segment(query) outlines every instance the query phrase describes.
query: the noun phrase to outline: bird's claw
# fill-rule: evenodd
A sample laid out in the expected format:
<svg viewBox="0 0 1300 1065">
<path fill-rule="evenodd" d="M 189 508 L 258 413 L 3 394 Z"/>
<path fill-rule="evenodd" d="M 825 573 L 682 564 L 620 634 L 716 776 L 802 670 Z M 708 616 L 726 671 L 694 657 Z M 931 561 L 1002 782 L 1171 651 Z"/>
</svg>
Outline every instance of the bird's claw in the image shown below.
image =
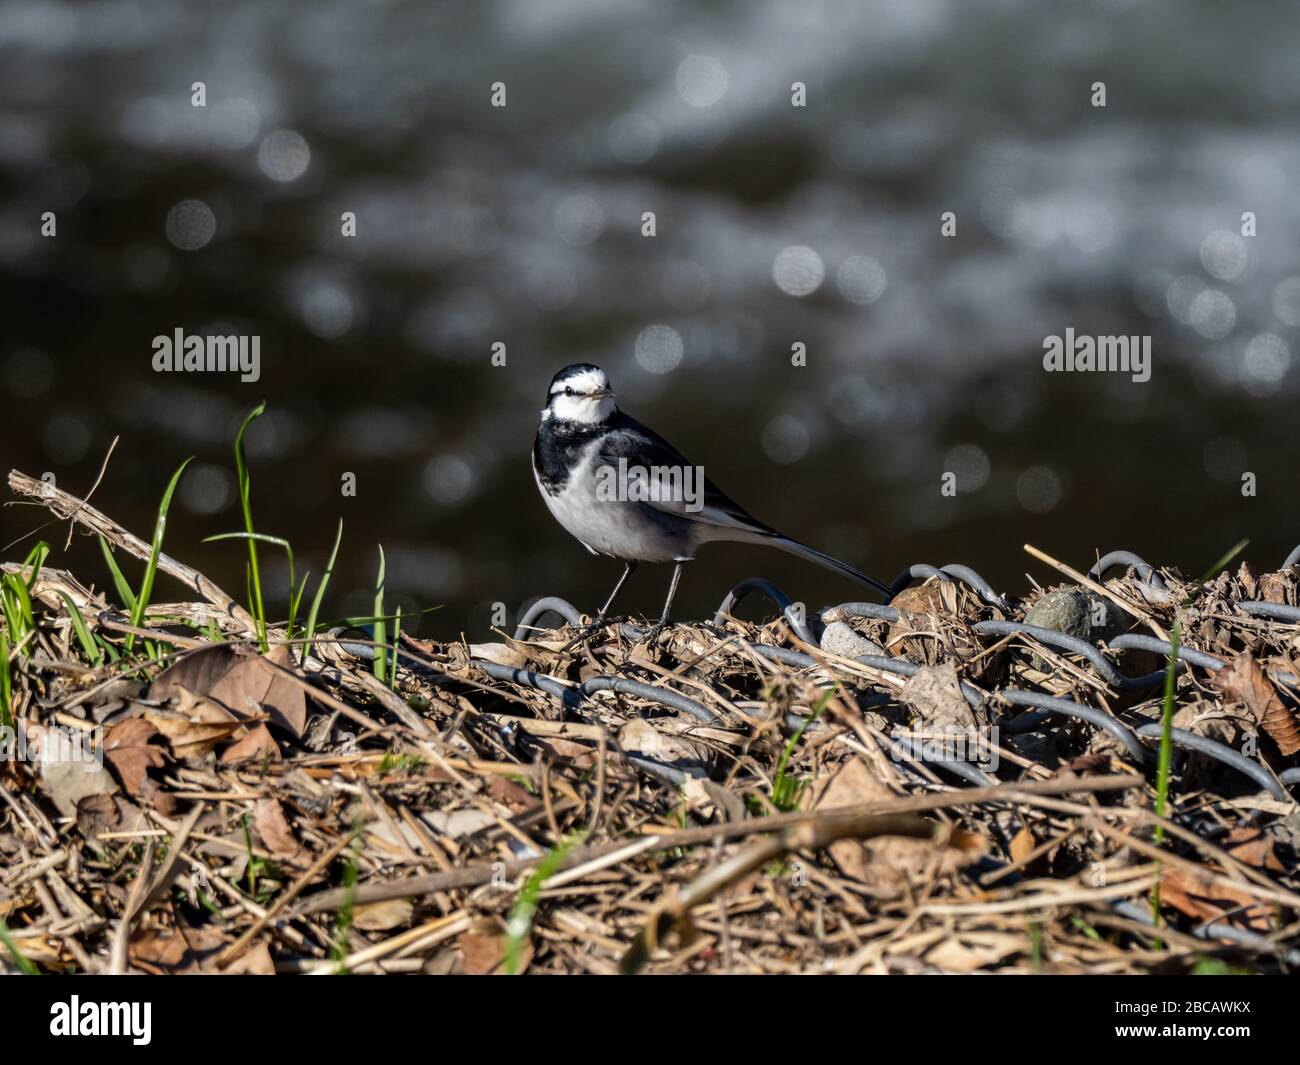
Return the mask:
<svg viewBox="0 0 1300 1065">
<path fill-rule="evenodd" d="M 621 618 L 607 618 L 599 617 L 592 622 L 581 627 L 576 635 L 562 648 L 560 653 L 567 653 L 576 647 L 582 644 L 601 631 L 617 623 Z"/>
<path fill-rule="evenodd" d="M 643 643 L 650 649 L 654 648 L 659 638 L 667 628 L 667 621 L 661 620 L 642 633 L 637 642 Z"/>
</svg>

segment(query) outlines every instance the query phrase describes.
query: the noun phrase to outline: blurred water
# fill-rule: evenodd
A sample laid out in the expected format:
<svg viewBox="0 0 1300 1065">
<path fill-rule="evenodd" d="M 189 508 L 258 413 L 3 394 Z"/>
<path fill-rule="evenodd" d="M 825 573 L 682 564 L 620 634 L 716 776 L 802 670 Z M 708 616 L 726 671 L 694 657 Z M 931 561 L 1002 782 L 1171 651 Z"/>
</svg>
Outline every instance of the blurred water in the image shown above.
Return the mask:
<svg viewBox="0 0 1300 1065">
<path fill-rule="evenodd" d="M 264 397 L 271 408 L 249 433 L 258 527 L 285 536 L 319 569 L 341 515 L 346 526 L 334 612 L 367 611 L 379 541 L 387 551 L 390 605 L 445 607 L 420 624 L 426 634 L 485 633 L 491 604 L 550 592 L 594 607 L 619 569 L 588 558 L 544 513 L 527 459 L 547 379 L 568 361 L 595 361 L 610 370 L 625 407 L 663 432 L 758 516 L 887 579 L 909 562 L 965 562 L 1010 588 L 1048 576 L 1019 549 L 1029 541 L 1082 566 L 1095 551 L 1124 546 L 1197 572 L 1243 535 L 1257 561 L 1273 566 L 1300 536 L 1294 465 L 1300 263 L 1297 9 L 1285 3 L 1100 2 L 1063 9 L 1024 2 L 679 2 L 283 3 L 27 2 L 0 3 L 0 380 L 9 464 L 85 491 L 113 435 L 123 436 L 96 503 L 143 534 L 172 468 L 193 453 L 167 547 L 232 589 L 244 583 L 238 546 L 199 541 L 239 525 L 230 447 L 242 415 Z M 813 603 L 857 594 L 830 575 L 760 548 L 713 548 L 682 584 L 681 613 L 702 614 L 735 579 L 762 572 Z M 152 337 L 176 330 L 261 335 L 263 376 L 257 384 L 151 372 Z M 1065 331 L 1153 336 L 1153 380 L 1043 373 L 1042 338 Z M 627 606 L 655 610 L 669 574 L 646 569 L 634 579 Z M 19 507 L 0 518 L 6 543 L 39 523 Z M 103 579 L 98 553 L 83 541 L 71 561 Z M 942 472 L 957 473 L 957 498 L 939 494 Z M 1090 107 L 1092 82 L 1106 82 L 1107 107 Z M 791 107 L 792 82 L 806 82 L 808 106 Z M 1258 496 L 1241 496 L 1242 471 L 1258 476 Z M 492 83 L 506 83 L 507 107 L 490 106 Z M 190 84 L 202 80 L 208 106 L 191 107 Z M 57 214 L 57 237 L 40 236 L 44 211 Z M 507 345 L 507 367 L 489 365 L 493 343 Z M 807 345 L 808 366 L 791 367 L 793 343 Z M 357 497 L 341 496 L 343 473 L 357 474 Z M 945 211 L 957 215 L 957 236 L 939 235 Z M 1246 210 L 1258 217 L 1258 236 L 1240 235 Z M 342 213 L 356 213 L 356 237 L 340 234 Z M 656 213 L 656 236 L 641 236 L 644 211 Z"/>
</svg>

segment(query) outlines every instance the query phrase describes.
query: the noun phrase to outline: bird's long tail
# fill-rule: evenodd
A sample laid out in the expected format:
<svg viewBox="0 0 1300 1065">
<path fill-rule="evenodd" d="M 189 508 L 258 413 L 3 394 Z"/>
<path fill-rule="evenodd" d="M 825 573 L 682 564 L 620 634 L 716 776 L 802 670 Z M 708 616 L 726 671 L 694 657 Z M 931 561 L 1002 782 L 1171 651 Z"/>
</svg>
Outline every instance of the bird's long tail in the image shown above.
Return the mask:
<svg viewBox="0 0 1300 1065">
<path fill-rule="evenodd" d="M 840 574 L 861 584 L 872 587 L 882 593 L 887 603 L 892 596 L 892 592 L 886 585 L 842 562 L 809 546 L 784 536 L 777 535 L 765 540 L 771 545 Z"/>
</svg>

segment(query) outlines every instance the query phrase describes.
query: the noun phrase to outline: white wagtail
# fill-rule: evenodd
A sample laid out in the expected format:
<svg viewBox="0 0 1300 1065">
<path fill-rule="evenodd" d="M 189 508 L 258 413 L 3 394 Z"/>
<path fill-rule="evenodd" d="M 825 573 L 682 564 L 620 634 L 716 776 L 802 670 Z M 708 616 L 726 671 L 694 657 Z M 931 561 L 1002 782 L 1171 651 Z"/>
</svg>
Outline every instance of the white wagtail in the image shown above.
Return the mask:
<svg viewBox="0 0 1300 1065">
<path fill-rule="evenodd" d="M 665 626 L 684 564 L 693 559 L 700 545 L 714 540 L 767 544 L 804 558 L 890 596 L 890 590 L 875 579 L 758 521 L 718 489 L 670 443 L 617 408 L 607 374 L 592 364 L 571 364 L 552 378 L 533 450 L 532 464 L 537 484 L 553 516 L 594 555 L 619 559 L 626 567 L 588 632 L 604 625 L 613 601 L 638 562 L 672 562 L 676 564 L 660 620 L 645 636 L 652 642 Z"/>
</svg>

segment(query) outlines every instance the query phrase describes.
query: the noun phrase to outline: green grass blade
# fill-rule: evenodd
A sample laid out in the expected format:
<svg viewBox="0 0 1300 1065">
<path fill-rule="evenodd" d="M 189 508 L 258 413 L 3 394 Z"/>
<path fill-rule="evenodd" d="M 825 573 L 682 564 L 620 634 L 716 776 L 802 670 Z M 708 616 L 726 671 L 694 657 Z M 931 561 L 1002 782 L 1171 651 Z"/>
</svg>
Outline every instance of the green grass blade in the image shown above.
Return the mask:
<svg viewBox="0 0 1300 1065">
<path fill-rule="evenodd" d="M 1215 576 L 1249 545 L 1249 539 L 1242 539 L 1209 568 L 1195 584 L 1194 591 L 1199 590 L 1200 586 Z"/>
<path fill-rule="evenodd" d="M 19 639 L 22 628 L 21 608 L 19 602 L 10 585 L 9 574 L 0 581 L 0 604 L 3 608 L 6 632 L 13 635 L 15 639 Z"/>
<path fill-rule="evenodd" d="M 1172 760 L 1172 720 L 1174 713 L 1180 632 L 1180 622 L 1176 615 L 1174 624 L 1170 632 L 1170 649 L 1166 668 L 1161 721 L 1161 734 L 1158 756 L 1155 813 L 1162 818 L 1166 815 Z M 1160 880 L 1158 877 L 1151 892 L 1152 915 L 1155 925 L 1159 928 L 1160 918 Z M 1162 847 L 1165 833 L 1163 825 L 1157 824 L 1154 835 L 1154 844 Z"/>
<path fill-rule="evenodd" d="M 784 812 L 791 812 L 797 807 L 804 788 L 787 777 L 786 772 L 794 751 L 807 728 L 815 721 L 838 690 L 836 686 L 829 689 L 819 700 L 811 715 L 803 722 L 788 741 L 779 760 L 773 782 L 771 797 L 774 807 Z"/>
<path fill-rule="evenodd" d="M 184 471 L 193 458 L 186 459 L 174 473 L 161 500 L 155 525 L 150 554 L 140 588 L 131 613 L 131 625 L 138 627 L 142 624 L 145 610 L 151 597 L 166 526 L 167 516 L 175 490 Z M 135 634 L 128 634 L 125 642 L 128 652 L 132 647 Z"/>
<path fill-rule="evenodd" d="M 99 541 L 102 552 L 111 574 L 118 595 L 128 612 L 133 611 L 135 604 L 135 595 L 115 559 L 111 549 L 106 539 L 100 534 Z"/>
<path fill-rule="evenodd" d="M 251 533 L 242 531 L 210 535 L 202 539 L 204 543 L 234 539 L 245 540 L 250 539 L 268 543 L 282 547 L 290 558 L 292 558 L 292 551 L 290 543 L 284 538 L 264 533 Z"/>
<path fill-rule="evenodd" d="M 11 729 L 13 725 L 11 678 L 10 671 L 10 648 L 7 634 L 0 634 L 0 726 Z"/>
<path fill-rule="evenodd" d="M 23 645 L 25 654 L 30 655 L 31 649 L 25 642 L 27 638 L 36 628 L 31 593 L 49 551 L 49 545 L 42 540 L 29 553 L 22 564 L 23 569 L 30 568 L 30 573 L 25 579 L 21 570 L 0 576 L 0 597 L 8 636 L 15 646 Z"/>
<path fill-rule="evenodd" d="M 20 612 L 20 617 L 24 635 L 35 628 L 34 610 L 27 586 L 15 575 L 10 575 L 14 578 L 13 583 L 14 592 L 19 604 Z"/>
<path fill-rule="evenodd" d="M 334 975 L 345 975 L 349 972 L 342 963 L 349 953 L 347 946 L 350 931 L 353 923 L 355 900 L 358 878 L 358 860 L 361 847 L 354 830 L 354 839 L 349 846 L 341 882 L 344 896 L 339 908 L 336 912 L 334 933 L 330 948 L 330 959 L 340 964 L 333 972 Z"/>
<path fill-rule="evenodd" d="M 0 607 L 3 611 L 5 623 L 6 633 L 11 634 L 18 632 L 21 624 L 20 613 L 17 600 L 10 589 L 7 578 L 0 580 Z"/>
<path fill-rule="evenodd" d="M 302 649 L 302 664 L 306 664 L 315 634 L 319 610 L 334 569 L 341 541 L 343 523 L 340 517 L 338 524 L 334 544 L 314 597 L 307 617 L 305 633 L 306 641 Z"/>
<path fill-rule="evenodd" d="M 46 541 L 41 541 L 36 544 L 23 563 L 24 568 L 31 566 L 31 573 L 26 582 L 26 586 L 29 592 L 33 587 L 45 561 L 51 551 L 50 546 Z"/>
<path fill-rule="evenodd" d="M 555 874 L 571 850 L 585 839 L 587 833 L 581 832 L 560 844 L 544 856 L 525 883 L 507 921 L 507 938 L 504 961 L 505 970 L 508 975 L 518 975 L 521 966 L 523 949 L 528 940 L 541 891 L 546 880 Z"/>
<path fill-rule="evenodd" d="M 35 627 L 34 614 L 27 585 L 18 573 L 4 575 L 4 584 L 11 598 L 13 618 L 17 627 L 10 633 L 16 641 Z"/>
<path fill-rule="evenodd" d="M 247 561 L 244 566 L 246 589 L 246 599 L 251 605 L 254 600 L 252 578 L 250 569 Z M 258 620 L 254 618 L 255 628 Z"/>
<path fill-rule="evenodd" d="M 265 400 L 247 415 L 238 432 L 235 445 L 237 475 L 242 513 L 246 532 L 249 536 L 248 541 L 250 583 L 252 591 L 250 606 L 258 627 L 259 646 L 264 654 L 268 650 L 265 617 L 254 525 L 251 510 L 251 477 L 245 454 L 244 437 L 248 426 L 265 411 L 266 405 Z"/>
<path fill-rule="evenodd" d="M 363 628 L 374 624 L 379 621 L 386 622 L 393 621 L 397 615 L 373 615 L 350 616 L 318 622 L 317 629 L 324 629 L 342 626 L 348 628 Z M 421 609 L 416 613 L 421 616 L 435 612 L 443 608 L 439 605 Z"/>
<path fill-rule="evenodd" d="M 208 536 L 203 539 L 203 543 L 234 539 L 263 542 L 280 547 L 286 552 L 289 568 L 289 597 L 290 611 L 287 626 L 287 638 L 292 640 L 298 600 L 301 595 L 301 591 L 296 592 L 295 559 L 290 542 L 284 538 L 268 534 L 252 532 L 233 532 Z M 261 599 L 260 584 L 255 582 L 250 584 L 251 594 L 261 609 Z M 259 636 L 265 639 L 266 625 L 264 616 L 259 614 Z"/>
<path fill-rule="evenodd" d="M 304 574 L 302 579 L 295 588 L 291 583 L 288 621 L 286 626 L 288 637 L 292 639 L 295 635 L 296 623 L 302 600 L 310 574 L 310 570 Z M 291 581 L 292 579 L 292 565 L 291 567 Z"/>
<path fill-rule="evenodd" d="M 1170 773 L 1172 745 L 1172 720 L 1174 712 L 1177 668 L 1179 663 L 1178 654 L 1180 643 L 1180 623 L 1177 618 L 1170 633 L 1170 651 L 1168 657 L 1164 687 L 1161 724 L 1162 728 L 1157 770 L 1157 790 L 1155 811 L 1158 816 L 1164 817 L 1166 812 Z M 1159 845 L 1164 839 L 1163 825 L 1156 825 L 1155 840 Z"/>
<path fill-rule="evenodd" d="M 1176 684 L 1181 634 L 1181 619 L 1176 611 L 1173 625 L 1170 631 L 1170 650 L 1168 654 L 1162 703 L 1160 748 L 1158 754 L 1155 813 L 1162 818 L 1166 815 L 1172 763 L 1172 723 L 1176 698 Z M 1244 538 L 1226 552 L 1195 582 L 1183 602 L 1184 606 L 1189 605 L 1202 586 L 1214 577 L 1248 546 L 1249 540 Z M 1160 923 L 1160 881 L 1158 877 L 1151 891 L 1152 917 L 1157 928 Z M 1163 825 L 1157 824 L 1154 834 L 1154 844 L 1162 847 L 1165 836 Z"/>
<path fill-rule="evenodd" d="M 79 642 L 88 660 L 97 666 L 102 663 L 102 653 L 89 632 L 81 613 L 66 592 L 60 591 L 59 593 L 68 611 Z"/>
<path fill-rule="evenodd" d="M 3 610 L 8 634 L 15 646 L 23 646 L 25 655 L 31 655 L 33 647 L 27 639 L 34 631 L 36 627 L 32 605 L 27 585 L 19 573 L 9 573 L 0 578 L 0 598 L 3 602 Z"/>
<path fill-rule="evenodd" d="M 382 683 L 385 679 L 386 669 L 386 626 L 383 620 L 384 614 L 383 605 L 385 573 L 385 557 L 381 544 L 379 550 L 379 566 L 374 599 L 374 616 L 380 620 L 375 621 L 373 639 L 376 645 L 372 665 L 374 674 Z"/>
<path fill-rule="evenodd" d="M 21 952 L 13 939 L 6 923 L 0 918 L 0 942 L 11 956 L 19 969 L 24 975 L 39 975 L 39 970 L 36 965 Z"/>
</svg>

